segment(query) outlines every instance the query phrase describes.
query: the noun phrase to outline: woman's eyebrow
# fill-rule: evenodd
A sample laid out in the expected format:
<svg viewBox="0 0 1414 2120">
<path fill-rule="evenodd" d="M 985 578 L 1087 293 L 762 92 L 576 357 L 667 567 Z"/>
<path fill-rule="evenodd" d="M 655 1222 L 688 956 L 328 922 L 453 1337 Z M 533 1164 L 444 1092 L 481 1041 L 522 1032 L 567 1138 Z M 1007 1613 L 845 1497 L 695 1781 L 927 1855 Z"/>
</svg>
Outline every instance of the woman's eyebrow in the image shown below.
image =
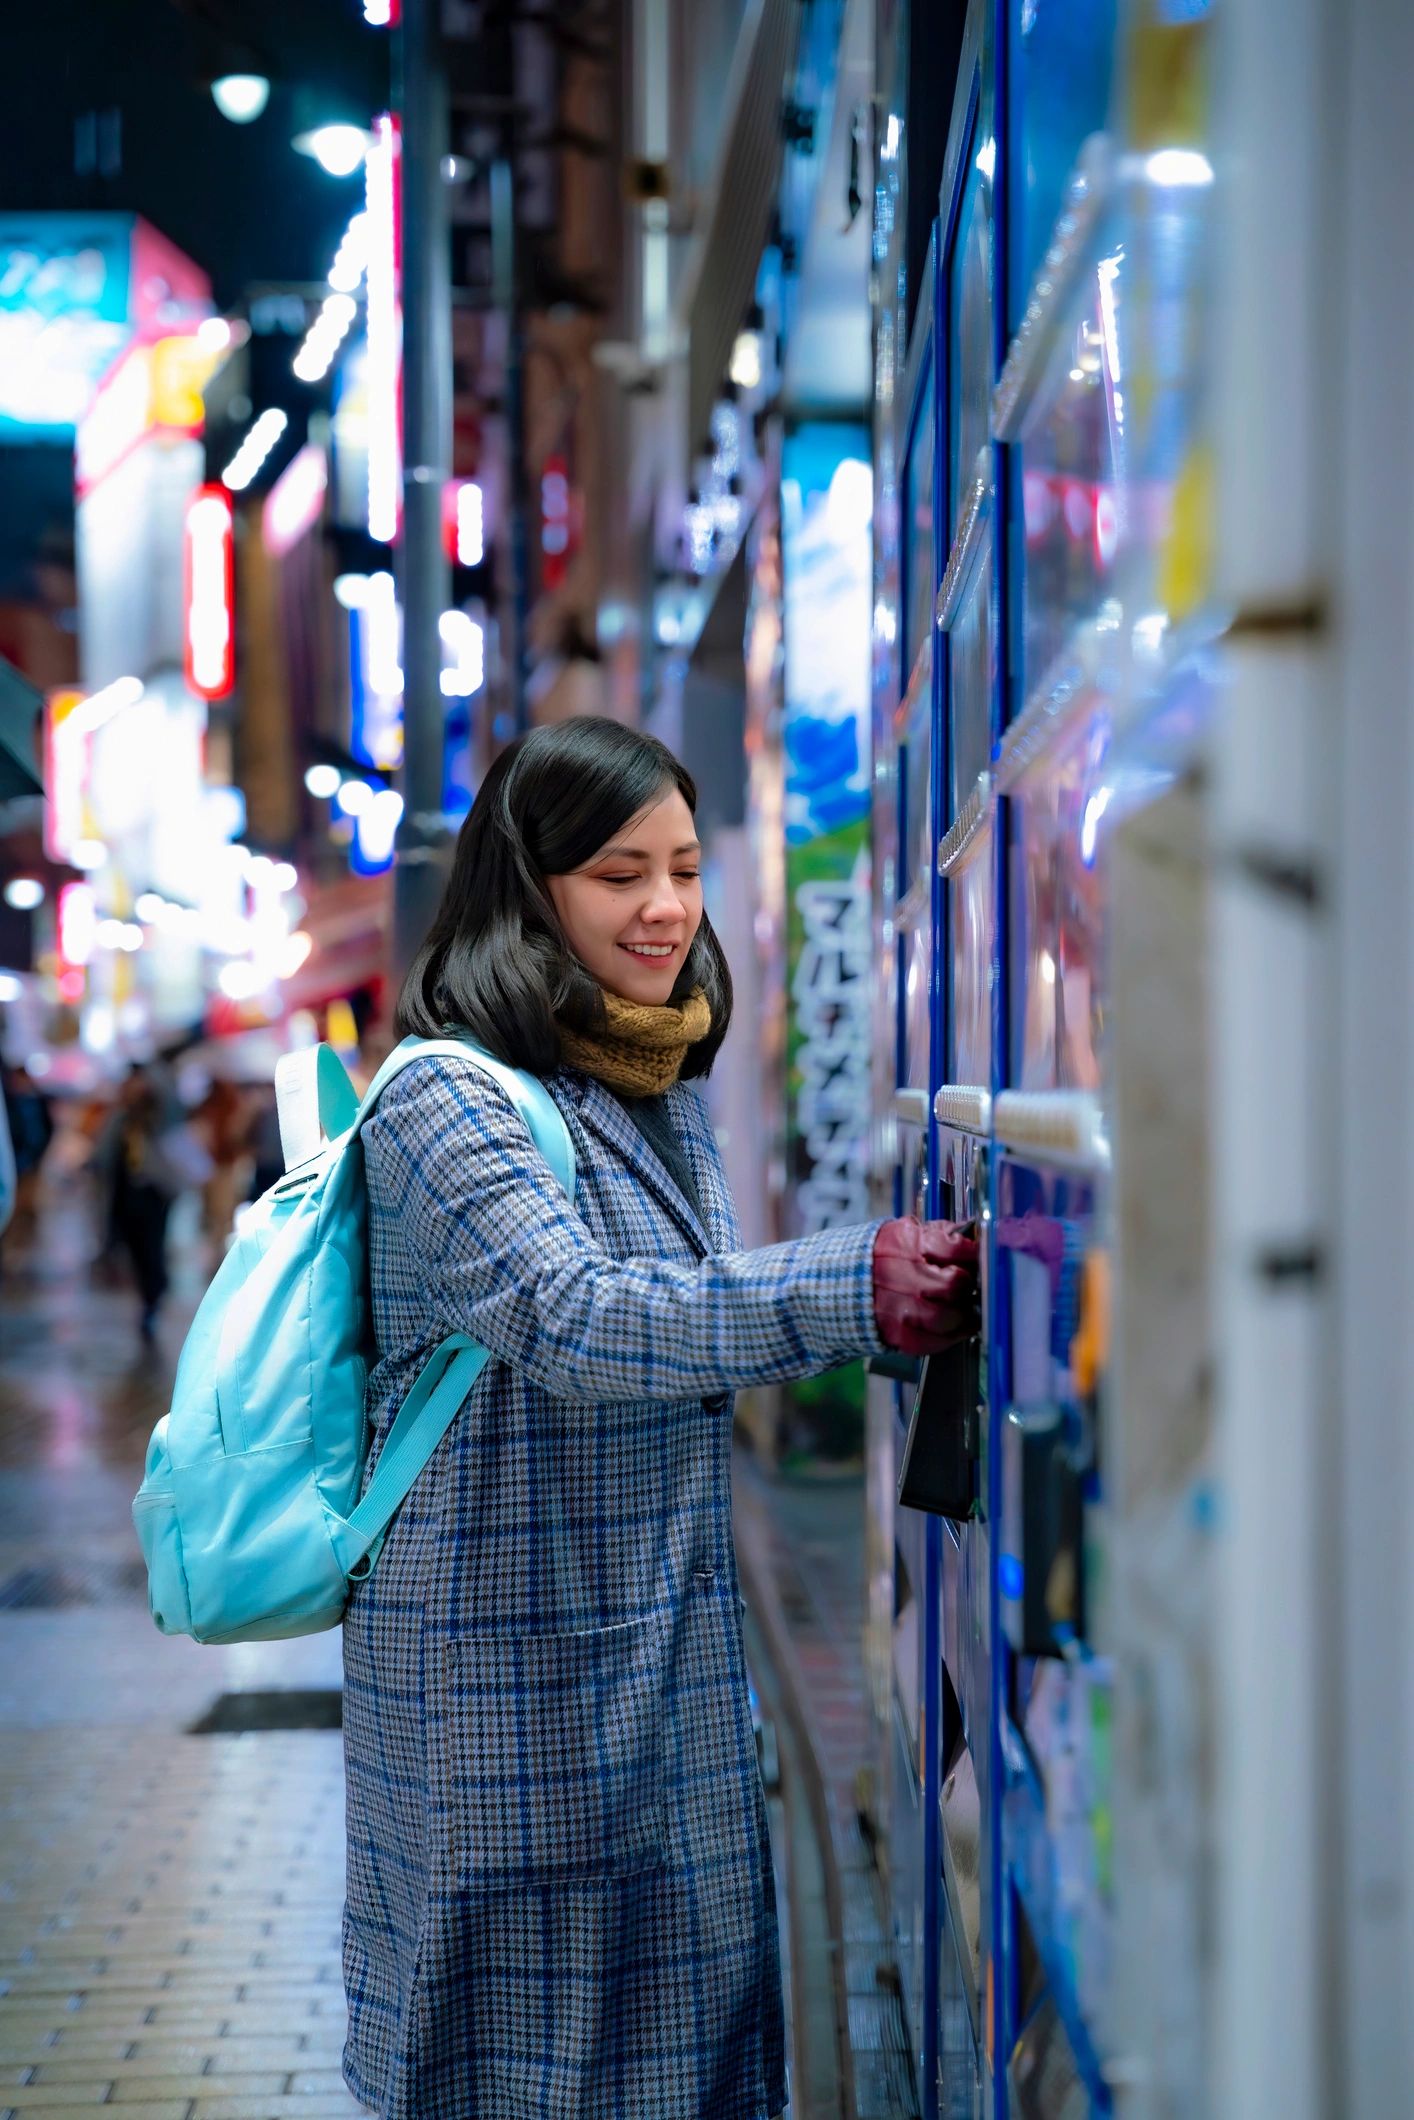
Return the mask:
<svg viewBox="0 0 1414 2120">
<path fill-rule="evenodd" d="M 612 847 L 603 850 L 599 856 L 594 857 L 595 862 L 612 858 L 625 858 L 646 861 L 652 858 L 650 853 L 646 850 L 627 847 Z M 695 840 L 673 849 L 673 858 L 701 851 L 701 843 Z"/>
</svg>

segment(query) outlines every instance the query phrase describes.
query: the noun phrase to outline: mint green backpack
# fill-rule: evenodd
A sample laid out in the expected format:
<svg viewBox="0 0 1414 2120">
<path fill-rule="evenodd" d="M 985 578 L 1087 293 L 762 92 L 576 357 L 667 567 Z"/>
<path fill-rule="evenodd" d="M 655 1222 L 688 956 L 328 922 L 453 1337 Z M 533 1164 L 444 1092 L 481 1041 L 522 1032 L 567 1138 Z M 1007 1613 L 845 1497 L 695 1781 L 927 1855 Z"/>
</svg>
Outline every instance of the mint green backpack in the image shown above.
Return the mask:
<svg viewBox="0 0 1414 2120">
<path fill-rule="evenodd" d="M 360 1130 L 387 1084 L 412 1060 L 434 1053 L 470 1059 L 508 1092 L 565 1192 L 574 1198 L 574 1150 L 558 1108 L 538 1079 L 503 1064 L 466 1041 L 407 1039 L 386 1059 L 360 1103 L 343 1065 L 326 1045 L 285 1057 L 275 1071 L 285 1175 L 254 1205 L 197 1310 L 179 1360 L 171 1408 L 153 1433 L 132 1514 L 148 1568 L 150 1609 L 158 1628 L 209 1643 L 278 1639 L 329 1629 L 341 1621 L 351 1583 L 372 1573 L 388 1526 L 489 1359 L 485 1348 L 463 1333 L 445 1338 L 424 1367 L 392 1424 L 367 1493 L 359 1498 L 369 1439 L 364 1402 L 372 1345 L 368 1289 L 366 1193 Z"/>
</svg>

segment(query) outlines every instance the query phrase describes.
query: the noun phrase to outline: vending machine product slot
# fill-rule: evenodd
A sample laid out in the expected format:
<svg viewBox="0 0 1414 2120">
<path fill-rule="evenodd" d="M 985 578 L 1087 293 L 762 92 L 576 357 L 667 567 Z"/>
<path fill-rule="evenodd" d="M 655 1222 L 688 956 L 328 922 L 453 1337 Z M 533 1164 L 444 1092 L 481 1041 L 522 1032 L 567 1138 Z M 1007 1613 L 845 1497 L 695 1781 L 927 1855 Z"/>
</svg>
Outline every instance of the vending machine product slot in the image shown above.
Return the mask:
<svg viewBox="0 0 1414 2120">
<path fill-rule="evenodd" d="M 1002 1623 L 1013 1650 L 1022 1656 L 1062 1655 L 1067 1644 L 1083 1636 L 1082 1470 L 1064 1410 L 1056 1404 L 1007 1409 L 1002 1425 L 1002 1526 L 998 1570 Z"/>
<path fill-rule="evenodd" d="M 975 1339 L 927 1358 L 912 1409 L 899 1477 L 898 1497 L 900 1504 L 959 1522 L 968 1521 L 975 1512 L 978 1495 L 978 1466 L 980 1443 L 980 1341 Z"/>
</svg>

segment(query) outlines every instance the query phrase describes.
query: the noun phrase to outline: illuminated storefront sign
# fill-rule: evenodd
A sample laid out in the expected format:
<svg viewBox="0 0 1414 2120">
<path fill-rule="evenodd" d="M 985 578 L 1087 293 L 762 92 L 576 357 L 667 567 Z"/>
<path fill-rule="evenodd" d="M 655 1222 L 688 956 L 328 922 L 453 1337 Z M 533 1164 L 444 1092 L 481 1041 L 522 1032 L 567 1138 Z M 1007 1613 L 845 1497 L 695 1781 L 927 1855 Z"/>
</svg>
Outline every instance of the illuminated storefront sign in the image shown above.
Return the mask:
<svg viewBox="0 0 1414 2120">
<path fill-rule="evenodd" d="M 80 690 L 66 689 L 50 693 L 45 707 L 45 805 L 44 842 L 49 858 L 82 867 L 97 867 L 102 856 L 101 823 L 96 817 L 92 802 L 95 738 L 117 714 L 144 698 L 144 685 L 135 677 L 124 677 L 90 695 Z"/>
<path fill-rule="evenodd" d="M 341 576 L 335 590 L 350 615 L 351 747 L 355 756 L 388 771 L 401 764 L 403 747 L 403 673 L 401 665 L 401 614 L 392 573 L 382 570 L 372 575 Z"/>
<path fill-rule="evenodd" d="M 0 430 L 9 440 L 61 438 L 72 430 L 89 403 L 98 380 L 129 337 L 130 222 L 126 216 L 43 214 L 0 217 Z"/>
<path fill-rule="evenodd" d="M 85 989 L 85 969 L 91 962 L 96 944 L 98 923 L 95 892 L 91 884 L 71 881 L 60 889 L 57 905 L 56 941 L 58 961 L 58 988 L 61 999 L 72 1003 L 81 998 Z"/>
<path fill-rule="evenodd" d="M 82 497 L 125 460 L 136 446 L 149 436 L 188 437 L 201 434 L 204 423 L 203 385 L 224 355 L 192 333 L 132 346 L 105 377 L 75 431 L 75 486 Z"/>
<path fill-rule="evenodd" d="M 137 345 L 123 357 L 101 385 L 77 427 L 75 453 L 76 486 L 82 496 L 106 474 L 117 467 L 149 430 L 151 419 L 151 348 Z"/>
<path fill-rule="evenodd" d="M 328 460 L 324 449 L 308 443 L 292 460 L 269 491 L 264 504 L 261 529 L 263 545 L 272 558 L 282 558 L 318 522 L 322 514 L 329 481 Z"/>
<path fill-rule="evenodd" d="M 46 854 L 54 861 L 66 861 L 77 840 L 88 835 L 85 808 L 88 738 L 73 717 L 86 698 L 83 692 L 68 690 L 51 693 L 45 707 L 45 779 L 44 841 Z"/>
<path fill-rule="evenodd" d="M 400 135 L 397 118 L 386 114 L 375 120 L 373 144 L 366 158 L 366 200 L 368 245 L 366 322 L 368 409 L 368 532 L 378 542 L 393 543 L 400 522 L 402 465 L 401 400 L 402 325 L 401 321 L 399 231 Z"/>
<path fill-rule="evenodd" d="M 448 698 L 469 698 L 481 688 L 485 679 L 485 627 L 480 619 L 463 610 L 453 610 L 441 614 L 440 635 L 443 648 L 443 666 L 440 679 L 441 693 Z"/>
<path fill-rule="evenodd" d="M 0 437 L 11 441 L 67 439 L 87 411 L 99 382 L 131 339 L 153 340 L 189 329 L 210 309 L 210 282 L 190 260 L 139 216 L 97 212 L 0 214 Z"/>
<path fill-rule="evenodd" d="M 807 422 L 786 439 L 781 493 L 784 589 L 785 813 L 789 981 L 788 1162 L 796 1174 L 801 1233 L 862 1218 L 867 1211 L 866 1127 L 869 1108 L 869 668 L 872 482 L 865 434 L 846 426 Z"/>
<path fill-rule="evenodd" d="M 187 509 L 185 537 L 186 677 L 193 691 L 208 701 L 227 697 L 234 684 L 234 548 L 231 498 L 220 485 L 202 487 Z"/>
</svg>

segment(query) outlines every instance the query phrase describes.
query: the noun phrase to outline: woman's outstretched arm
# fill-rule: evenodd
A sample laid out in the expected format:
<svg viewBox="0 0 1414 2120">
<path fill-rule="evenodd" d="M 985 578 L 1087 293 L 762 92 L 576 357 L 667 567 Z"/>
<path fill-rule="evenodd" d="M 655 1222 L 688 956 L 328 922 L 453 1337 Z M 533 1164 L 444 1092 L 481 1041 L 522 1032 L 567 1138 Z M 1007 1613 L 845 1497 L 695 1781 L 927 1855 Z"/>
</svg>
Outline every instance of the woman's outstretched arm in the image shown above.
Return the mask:
<svg viewBox="0 0 1414 2120">
<path fill-rule="evenodd" d="M 411 1063 L 391 1084 L 363 1132 L 370 1189 L 396 1224 L 408 1268 L 450 1331 L 465 1331 L 555 1395 L 579 1401 L 683 1398 L 812 1374 L 883 1349 L 873 1302 L 871 1264 L 878 1221 L 853 1225 L 770 1247 L 682 1264 L 649 1257 L 617 1261 L 598 1244 L 565 1196 L 508 1096 L 472 1063 L 437 1057 Z"/>
</svg>

